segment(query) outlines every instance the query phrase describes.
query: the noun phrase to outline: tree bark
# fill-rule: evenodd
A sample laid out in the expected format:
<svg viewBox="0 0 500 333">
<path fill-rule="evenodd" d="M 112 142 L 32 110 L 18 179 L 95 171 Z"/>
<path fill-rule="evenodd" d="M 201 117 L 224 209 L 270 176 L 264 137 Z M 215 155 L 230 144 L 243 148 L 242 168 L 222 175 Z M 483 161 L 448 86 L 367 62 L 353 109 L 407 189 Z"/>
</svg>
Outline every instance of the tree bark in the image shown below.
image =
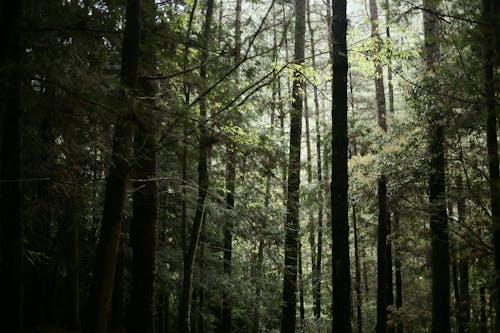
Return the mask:
<svg viewBox="0 0 500 333">
<path fill-rule="evenodd" d="M 447 220 L 445 184 L 445 138 L 441 112 L 435 101 L 427 107 L 429 139 L 428 148 L 430 162 L 429 167 L 429 204 L 431 239 L 432 301 L 432 333 L 450 333 L 450 266 L 449 243 Z M 437 12 L 439 0 L 424 0 L 423 5 L 427 10 L 423 14 L 426 73 L 431 76 L 436 72 L 440 59 L 440 51 L 438 42 L 439 34 L 439 19 L 433 14 Z M 431 85 L 435 82 L 426 82 Z"/>
<path fill-rule="evenodd" d="M 128 104 L 124 114 L 119 116 L 116 121 L 110 170 L 106 182 L 103 212 L 99 239 L 96 254 L 96 269 L 90 299 L 88 324 L 86 331 L 90 333 L 107 333 L 111 308 L 111 303 L 121 229 L 123 208 L 125 203 L 127 186 L 129 176 L 131 151 L 133 136 L 133 128 L 130 119 L 134 112 L 133 90 L 136 88 L 138 75 L 139 53 L 141 23 L 141 14 L 142 0 L 129 0 L 127 3 L 125 29 L 122 53 L 121 76 L 121 96 Z"/>
<path fill-rule="evenodd" d="M 281 333 L 293 333 L 296 329 L 296 304 L 297 282 L 297 259 L 299 247 L 299 219 L 300 175 L 300 159 L 302 123 L 303 97 L 303 91 L 304 83 L 299 70 L 295 70 L 294 74 L 292 96 L 293 101 L 290 113 L 290 144 L 288 170 L 288 178 L 286 208 L 285 239 L 285 256 L 281 326 Z M 301 66 L 304 63 L 305 29 L 305 0 L 295 0 L 295 30 L 294 63 Z"/>
<path fill-rule="evenodd" d="M 156 250 L 156 228 L 158 213 L 158 186 L 156 180 L 157 159 L 156 155 L 157 149 L 156 127 L 157 121 L 153 111 L 155 102 L 145 102 L 140 111 L 140 122 L 136 127 L 135 144 L 135 176 L 138 180 L 134 182 L 133 203 L 133 217 L 131 222 L 130 235 L 131 246 L 133 251 L 131 275 L 132 274 L 131 291 L 128 315 L 128 327 L 127 332 L 137 332 L 152 333 L 154 326 L 154 290 Z M 143 95 L 151 100 L 155 99 L 156 90 L 150 82 L 142 82 Z"/>
<path fill-rule="evenodd" d="M 332 95 L 333 99 L 332 112 L 332 175 L 331 192 L 332 200 L 331 204 L 332 220 L 332 287 L 334 291 L 332 299 L 332 333 L 346 333 L 351 332 L 351 291 L 349 245 L 348 196 L 348 183 L 347 154 L 348 150 L 347 121 L 347 78 L 348 64 L 346 34 L 347 27 L 346 6 L 346 0 L 333 0 L 333 14 L 331 28 L 332 32 L 333 66 Z"/>
<path fill-rule="evenodd" d="M 493 29 L 494 23 L 492 12 L 495 9 L 493 0 L 482 0 L 483 12 L 483 19 L 485 23 L 483 29 L 484 33 L 483 40 L 484 78 L 484 92 L 487 116 L 486 122 L 487 136 L 487 153 L 489 177 L 490 202 L 493 233 L 494 260 L 495 278 L 494 288 L 497 295 L 500 290 L 500 179 L 497 132 L 497 116 L 495 108 L 495 87 L 494 70 L 495 66 L 494 61 L 493 37 L 495 33 Z M 494 297 L 495 307 L 495 328 L 496 332 L 500 332 L 500 298 L 498 295 Z"/>
<path fill-rule="evenodd" d="M 379 176 L 378 185 L 378 230 L 377 245 L 377 266 L 378 270 L 377 277 L 377 314 L 376 333 L 387 333 L 388 306 L 392 298 L 392 264 L 389 260 L 391 259 L 391 248 L 389 244 L 389 235 L 390 225 L 389 214 L 387 204 L 387 179 L 383 173 Z M 386 114 L 386 106 L 383 77 L 382 62 L 375 57 L 374 60 L 375 71 L 374 76 L 378 125 L 384 133 L 387 131 Z M 379 22 L 377 4 L 375 0 L 369 0 L 371 35 L 375 40 L 375 53 L 380 54 L 382 47 L 382 41 L 379 31 L 380 26 Z"/>
<path fill-rule="evenodd" d="M 22 54 L 21 27 L 24 3 L 23 1 L 6 1 L 1 4 L 0 21 L 0 34 L 2 49 L 0 53 L 0 99 L 0 116 L 3 116 L 3 128 L 1 138 L 0 183 L 0 241 L 2 261 L 0 265 L 0 288 L 1 293 L 0 302 L 0 325 L 10 332 L 17 333 L 23 332 L 23 263 L 24 259 L 23 230 L 21 215 L 22 198 L 21 167 L 21 110 Z"/>
<path fill-rule="evenodd" d="M 198 184 L 199 186 L 196 210 L 186 255 L 184 257 L 183 279 L 182 292 L 179 309 L 178 328 L 178 333 L 191 333 L 191 328 L 190 322 L 192 285 L 194 264 L 203 223 L 205 216 L 206 198 L 209 185 L 208 164 L 208 159 L 210 144 L 208 139 L 207 126 L 207 104 L 204 97 L 200 102 L 199 148 L 198 173 Z M 203 30 L 203 39 L 205 44 L 201 52 L 201 61 L 204 62 L 208 57 L 208 49 L 206 47 L 211 36 L 211 26 L 213 17 L 214 5 L 214 0 L 208 0 L 207 3 L 205 20 Z M 200 68 L 200 77 L 201 81 L 205 81 L 207 77 L 207 69 L 205 65 Z"/>
</svg>

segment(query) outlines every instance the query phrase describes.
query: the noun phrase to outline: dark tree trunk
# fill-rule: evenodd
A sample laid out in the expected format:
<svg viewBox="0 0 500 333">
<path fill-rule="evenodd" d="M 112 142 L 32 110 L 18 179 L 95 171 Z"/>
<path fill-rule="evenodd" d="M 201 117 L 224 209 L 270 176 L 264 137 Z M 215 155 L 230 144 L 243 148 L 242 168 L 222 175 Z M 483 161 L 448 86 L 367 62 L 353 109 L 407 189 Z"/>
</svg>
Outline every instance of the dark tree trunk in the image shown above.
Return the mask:
<svg viewBox="0 0 500 333">
<path fill-rule="evenodd" d="M 13 333 L 23 332 L 23 263 L 24 259 L 23 230 L 21 215 L 22 196 L 21 169 L 21 90 L 21 69 L 22 61 L 21 24 L 23 12 L 23 1 L 4 1 L 0 6 L 1 47 L 0 56 L 0 112 L 3 116 L 3 128 L 1 141 L 0 190 L 0 243 L 2 260 L 0 264 L 0 288 L 1 293 L 0 302 L 1 306 L 0 311 L 1 327 Z"/>
<path fill-rule="evenodd" d="M 125 326 L 125 279 L 124 275 L 125 265 L 125 254 L 127 246 L 125 240 L 121 239 L 117 257 L 115 277 L 113 289 L 112 301 L 111 318 L 111 327 L 119 327 L 121 328 Z M 123 223 L 126 224 L 126 221 Z"/>
<path fill-rule="evenodd" d="M 140 116 L 137 121 L 134 146 L 135 150 L 134 176 L 138 179 L 134 181 L 133 204 L 133 215 L 130 230 L 130 238 L 133 254 L 131 272 L 131 291 L 128 312 L 127 332 L 134 333 L 138 332 L 153 333 L 154 329 L 154 290 L 157 229 L 158 205 L 158 186 L 156 180 L 157 159 L 156 155 L 157 149 L 157 121 L 154 110 L 155 102 L 145 102 L 139 111 Z M 147 97 L 149 101 L 154 101 L 156 90 L 152 83 L 144 80 L 141 84 L 142 94 Z M 155 17 L 148 18 L 148 24 L 154 21 Z"/>
<path fill-rule="evenodd" d="M 351 332 L 351 291 L 349 245 L 348 194 L 348 184 L 347 153 L 348 149 L 347 122 L 347 75 L 348 67 L 346 33 L 347 28 L 346 5 L 346 0 L 333 0 L 333 7 L 332 28 L 333 65 L 332 95 L 333 99 L 332 112 L 332 175 L 331 192 L 332 232 L 332 287 L 334 291 L 332 299 L 332 333 L 346 333 Z"/>
<path fill-rule="evenodd" d="M 362 319 L 362 304 L 361 281 L 361 272 L 359 255 L 358 232 L 356 206 L 354 203 L 352 206 L 352 216 L 354 237 L 355 265 L 355 282 L 356 304 L 356 316 L 357 332 L 362 333 L 363 322 Z"/>
<path fill-rule="evenodd" d="M 377 275 L 377 314 L 376 333 L 383 333 L 387 332 L 388 306 L 392 301 L 392 270 L 391 249 L 388 238 L 390 227 L 389 214 L 387 206 L 387 181 L 386 177 L 383 173 L 379 178 L 378 183 L 378 212 L 377 263 L 378 272 Z M 386 107 L 383 76 L 382 63 L 375 56 L 374 61 L 375 71 L 374 75 L 378 124 L 384 133 L 387 131 L 386 114 Z M 375 41 L 376 46 L 375 49 L 376 54 L 380 53 L 382 46 L 382 41 L 379 32 L 380 27 L 379 22 L 377 4 L 375 0 L 369 0 L 371 30 L 371 34 Z"/>
<path fill-rule="evenodd" d="M 113 144 L 113 151 L 111 159 L 111 165 L 107 179 L 104 197 L 103 215 L 101 224 L 100 235 L 96 253 L 96 267 L 89 306 L 89 316 L 86 331 L 90 333 L 107 333 L 110 313 L 113 288 L 122 223 L 122 214 L 125 201 L 130 168 L 130 161 L 133 133 L 133 128 L 130 119 L 134 111 L 133 96 L 130 96 L 130 91 L 135 89 L 137 84 L 141 22 L 141 14 L 142 0 L 129 0 L 127 4 L 125 30 L 122 53 L 121 78 L 123 86 L 121 96 L 126 102 L 127 106 L 124 114 L 120 115 L 116 122 Z"/>
<path fill-rule="evenodd" d="M 304 83 L 301 77 L 300 71 L 296 70 L 294 74 L 292 97 L 293 101 L 290 113 L 290 144 L 288 168 L 288 181 L 286 206 L 285 239 L 285 257 L 281 329 L 281 333 L 291 333 L 295 332 L 296 326 L 296 304 L 297 282 L 297 263 L 299 247 L 299 217 L 300 163 L 303 99 L 303 91 Z M 295 5 L 295 31 L 294 64 L 301 65 L 304 63 L 305 27 L 305 0 L 296 0 Z"/>
<path fill-rule="evenodd" d="M 445 181 L 445 138 L 441 112 L 434 101 L 427 108 L 429 138 L 428 149 L 430 162 L 429 167 L 429 204 L 431 239 L 432 303 L 432 333 L 450 333 L 450 262 L 446 204 Z M 424 12 L 424 39 L 426 71 L 431 74 L 436 72 L 440 56 L 440 51 L 438 42 L 439 36 L 439 19 L 433 14 L 437 12 L 439 1 L 431 0 L 424 0 L 423 6 L 429 10 Z M 435 82 L 426 82 L 431 85 Z"/>
<path fill-rule="evenodd" d="M 489 178 L 490 201 L 493 230 L 494 264 L 495 274 L 494 294 L 498 294 L 500 290 L 500 179 L 498 149 L 497 128 L 497 114 L 495 108 L 495 87 L 494 70 L 495 66 L 494 61 L 493 37 L 495 33 L 493 29 L 494 25 L 494 20 L 491 12 L 496 9 L 492 0 L 482 0 L 483 10 L 483 20 L 485 20 L 483 41 L 484 77 L 484 92 L 487 116 L 486 122 L 487 134 L 487 153 Z M 495 304 L 495 328 L 496 332 L 500 332 L 500 298 L 498 295 L 494 298 Z"/>
<path fill-rule="evenodd" d="M 205 216 L 206 198 L 209 185 L 208 164 L 208 159 L 210 144 L 208 141 L 207 124 L 207 105 L 206 101 L 203 97 L 200 103 L 199 147 L 198 174 L 198 184 L 199 186 L 196 210 L 194 220 L 191 231 L 189 243 L 187 247 L 187 251 L 184 257 L 184 263 L 182 293 L 179 307 L 178 330 L 179 333 L 191 333 L 191 328 L 190 324 L 193 271 L 195 259 L 203 223 Z M 206 47 L 211 35 L 211 27 L 213 16 L 214 4 L 214 0 L 208 0 L 207 3 L 205 21 L 203 31 L 203 39 L 205 44 L 201 52 L 201 62 L 208 58 L 208 49 Z M 205 81 L 207 77 L 207 71 L 206 64 L 200 68 L 200 80 Z"/>
</svg>

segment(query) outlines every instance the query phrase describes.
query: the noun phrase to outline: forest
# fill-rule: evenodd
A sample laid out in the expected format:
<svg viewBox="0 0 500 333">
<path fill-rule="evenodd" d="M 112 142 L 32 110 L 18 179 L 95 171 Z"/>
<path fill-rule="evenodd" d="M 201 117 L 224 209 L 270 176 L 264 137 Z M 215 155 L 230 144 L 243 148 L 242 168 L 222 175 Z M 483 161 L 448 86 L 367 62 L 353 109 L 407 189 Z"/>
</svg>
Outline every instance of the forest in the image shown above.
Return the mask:
<svg viewBox="0 0 500 333">
<path fill-rule="evenodd" d="M 500 332 L 500 172 L 497 121 L 500 108 L 500 0 L 69 0 L 6 0 L 0 2 L 0 306 L 0 331 L 7 333 L 137 333 L 274 332 L 477 333 Z"/>
</svg>

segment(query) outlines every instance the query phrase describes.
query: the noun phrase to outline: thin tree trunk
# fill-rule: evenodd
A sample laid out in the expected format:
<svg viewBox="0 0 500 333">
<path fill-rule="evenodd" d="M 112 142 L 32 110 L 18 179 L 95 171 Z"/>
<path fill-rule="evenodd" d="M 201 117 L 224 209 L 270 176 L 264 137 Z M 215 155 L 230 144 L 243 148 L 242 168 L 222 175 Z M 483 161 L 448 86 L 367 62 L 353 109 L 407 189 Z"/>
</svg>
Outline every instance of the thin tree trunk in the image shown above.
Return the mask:
<svg viewBox="0 0 500 333">
<path fill-rule="evenodd" d="M 446 204 L 445 181 L 445 142 L 444 127 L 440 110 L 432 104 L 427 107 L 429 138 L 428 150 L 430 159 L 429 172 L 429 195 L 431 242 L 432 298 L 432 333 L 450 333 L 450 262 Z M 424 0 L 423 6 L 430 11 L 424 11 L 424 39 L 426 71 L 431 74 L 435 72 L 439 63 L 440 51 L 438 42 L 439 34 L 439 19 L 433 14 L 437 12 L 439 1 L 431 0 Z"/>
<path fill-rule="evenodd" d="M 0 34 L 2 49 L 0 53 L 0 99 L 0 108 L 3 118 L 1 138 L 0 179 L 2 179 L 0 186 L 0 241 L 2 261 L 0 267 L 0 318 L 1 326 L 10 332 L 17 333 L 23 332 L 23 263 L 24 259 L 23 230 L 21 215 L 22 198 L 21 167 L 21 104 L 22 100 L 21 91 L 21 73 L 22 59 L 21 24 L 23 13 L 24 1 L 7 1 L 2 4 L 2 11 L 0 15 Z"/>
<path fill-rule="evenodd" d="M 226 175 L 226 205 L 230 212 L 226 219 L 224 227 L 224 264 L 223 262 L 224 273 L 227 279 L 231 279 L 232 259 L 232 238 L 233 220 L 232 211 L 234 208 L 234 198 L 236 175 L 236 155 L 234 143 L 230 143 L 227 148 Z M 235 63 L 239 63 L 241 56 L 241 16 L 242 0 L 236 0 L 235 17 L 235 32 L 234 30 L 235 48 L 234 59 Z M 232 309 L 230 297 L 227 293 L 226 288 L 224 288 L 222 298 L 222 332 L 231 333 Z M 239 81 L 239 73 L 237 73 L 237 81 Z"/>
<path fill-rule="evenodd" d="M 362 304 L 361 281 L 361 273 L 359 255 L 358 235 L 357 218 L 356 206 L 354 203 L 352 207 L 353 232 L 354 232 L 355 269 L 355 282 L 356 304 L 356 316 L 357 332 L 362 333 L 363 322 L 362 319 Z"/>
<path fill-rule="evenodd" d="M 351 291 L 349 245 L 348 194 L 348 172 L 347 165 L 348 159 L 347 154 L 348 150 L 347 121 L 347 77 L 348 67 L 346 33 L 347 28 L 346 5 L 346 0 L 333 0 L 333 7 L 332 28 L 333 66 L 332 95 L 333 99 L 332 112 L 332 179 L 331 187 L 332 241 L 332 289 L 334 290 L 332 300 L 332 333 L 351 333 Z"/>
<path fill-rule="evenodd" d="M 379 178 L 378 183 L 378 211 L 379 209 L 378 222 L 377 253 L 377 266 L 378 270 L 377 277 L 377 314 L 376 333 L 383 333 L 387 332 L 388 306 L 392 298 L 392 273 L 392 263 L 388 261 L 391 259 L 389 240 L 388 236 L 390 228 L 389 214 L 387 204 L 387 177 L 382 173 Z M 380 61 L 375 57 L 374 61 L 375 69 L 374 75 L 378 124 L 384 133 L 387 131 L 386 116 L 386 107 L 382 65 Z M 379 32 L 379 22 L 377 4 L 375 0 L 369 0 L 371 31 L 371 36 L 375 39 L 376 47 L 375 53 L 380 53 L 382 46 L 382 41 Z"/>
<path fill-rule="evenodd" d="M 313 88 L 315 112 L 316 140 L 316 147 L 317 157 L 316 161 L 317 175 L 317 179 L 319 188 L 317 196 L 318 205 L 317 228 L 317 245 L 316 262 L 313 266 L 313 304 L 313 311 L 315 318 L 319 319 L 321 316 L 321 275 L 322 257 L 323 210 L 324 198 L 323 194 L 322 159 L 321 151 L 322 151 L 320 120 L 320 111 L 318 95 L 318 89 L 315 84 Z M 314 30 L 312 29 L 311 18 L 310 0 L 307 0 L 307 23 L 310 36 L 311 52 L 311 59 L 312 67 L 316 70 L 316 60 L 315 45 Z M 315 253 L 313 249 L 311 253 Z"/>
<path fill-rule="evenodd" d="M 484 92 L 487 116 L 486 122 L 487 134 L 487 153 L 489 178 L 490 201 L 493 230 L 494 264 L 495 274 L 495 283 L 494 287 L 496 295 L 500 289 L 500 179 L 497 132 L 497 114 L 495 108 L 495 97 L 494 60 L 493 37 L 494 33 L 493 26 L 494 22 L 492 12 L 495 8 L 492 0 L 482 0 L 483 10 L 483 20 L 485 20 L 483 41 L 484 75 Z M 495 331 L 500 333 L 500 296 L 495 296 Z"/>
<path fill-rule="evenodd" d="M 190 319 L 193 272 L 195 259 L 205 214 L 206 198 L 209 185 L 208 164 L 208 159 L 210 144 L 208 141 L 207 124 L 207 106 L 205 98 L 200 101 L 200 110 L 199 143 L 198 180 L 199 190 L 196 210 L 187 252 L 184 258 L 184 263 L 182 293 L 179 308 L 178 329 L 179 333 L 191 333 Z M 213 16 L 214 4 L 214 0 L 208 0 L 207 3 L 205 21 L 203 31 L 203 39 L 206 44 L 211 37 L 211 25 Z M 200 77 L 203 82 L 207 77 L 207 69 L 205 64 L 200 70 Z M 206 47 L 203 47 L 201 54 L 202 61 L 208 58 L 208 51 Z"/>
<path fill-rule="evenodd" d="M 300 159 L 302 123 L 303 97 L 303 91 L 304 83 L 301 77 L 301 72 L 297 69 L 294 74 L 292 97 L 292 107 L 290 113 L 290 143 L 288 173 L 288 184 L 287 189 L 285 235 L 285 257 L 281 327 L 281 333 L 291 333 L 295 332 L 296 326 L 296 304 L 297 282 L 297 259 L 299 248 L 299 220 L 300 176 Z M 296 0 L 295 5 L 295 32 L 294 63 L 301 66 L 304 63 L 305 29 L 305 0 Z"/>
<path fill-rule="evenodd" d="M 113 151 L 111 159 L 111 167 L 106 182 L 103 213 L 99 240 L 96 253 L 96 268 L 89 306 L 89 315 L 87 333 L 107 333 L 110 313 L 113 288 L 121 229 L 123 208 L 125 203 L 127 186 L 129 175 L 131 150 L 133 135 L 133 130 L 130 119 L 134 111 L 134 100 L 129 91 L 136 88 L 138 72 L 142 0 L 129 0 L 127 3 L 125 29 L 122 53 L 121 75 L 122 87 L 121 97 L 127 101 L 126 113 L 117 119 L 113 141 Z"/>
</svg>

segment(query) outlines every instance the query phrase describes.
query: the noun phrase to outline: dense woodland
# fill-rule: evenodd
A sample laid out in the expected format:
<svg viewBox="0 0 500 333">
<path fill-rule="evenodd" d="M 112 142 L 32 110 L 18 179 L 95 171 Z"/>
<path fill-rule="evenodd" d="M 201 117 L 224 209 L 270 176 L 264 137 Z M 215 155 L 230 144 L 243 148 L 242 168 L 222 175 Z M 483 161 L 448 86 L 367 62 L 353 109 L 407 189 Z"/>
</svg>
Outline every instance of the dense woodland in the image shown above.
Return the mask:
<svg viewBox="0 0 500 333">
<path fill-rule="evenodd" d="M 241 332 L 358 332 L 395 333 L 500 332 L 500 181 L 498 133 L 500 50 L 500 0 L 432 0 L 202 0 L 5 0 L 0 3 L 0 332 L 166 333 Z"/>
</svg>

